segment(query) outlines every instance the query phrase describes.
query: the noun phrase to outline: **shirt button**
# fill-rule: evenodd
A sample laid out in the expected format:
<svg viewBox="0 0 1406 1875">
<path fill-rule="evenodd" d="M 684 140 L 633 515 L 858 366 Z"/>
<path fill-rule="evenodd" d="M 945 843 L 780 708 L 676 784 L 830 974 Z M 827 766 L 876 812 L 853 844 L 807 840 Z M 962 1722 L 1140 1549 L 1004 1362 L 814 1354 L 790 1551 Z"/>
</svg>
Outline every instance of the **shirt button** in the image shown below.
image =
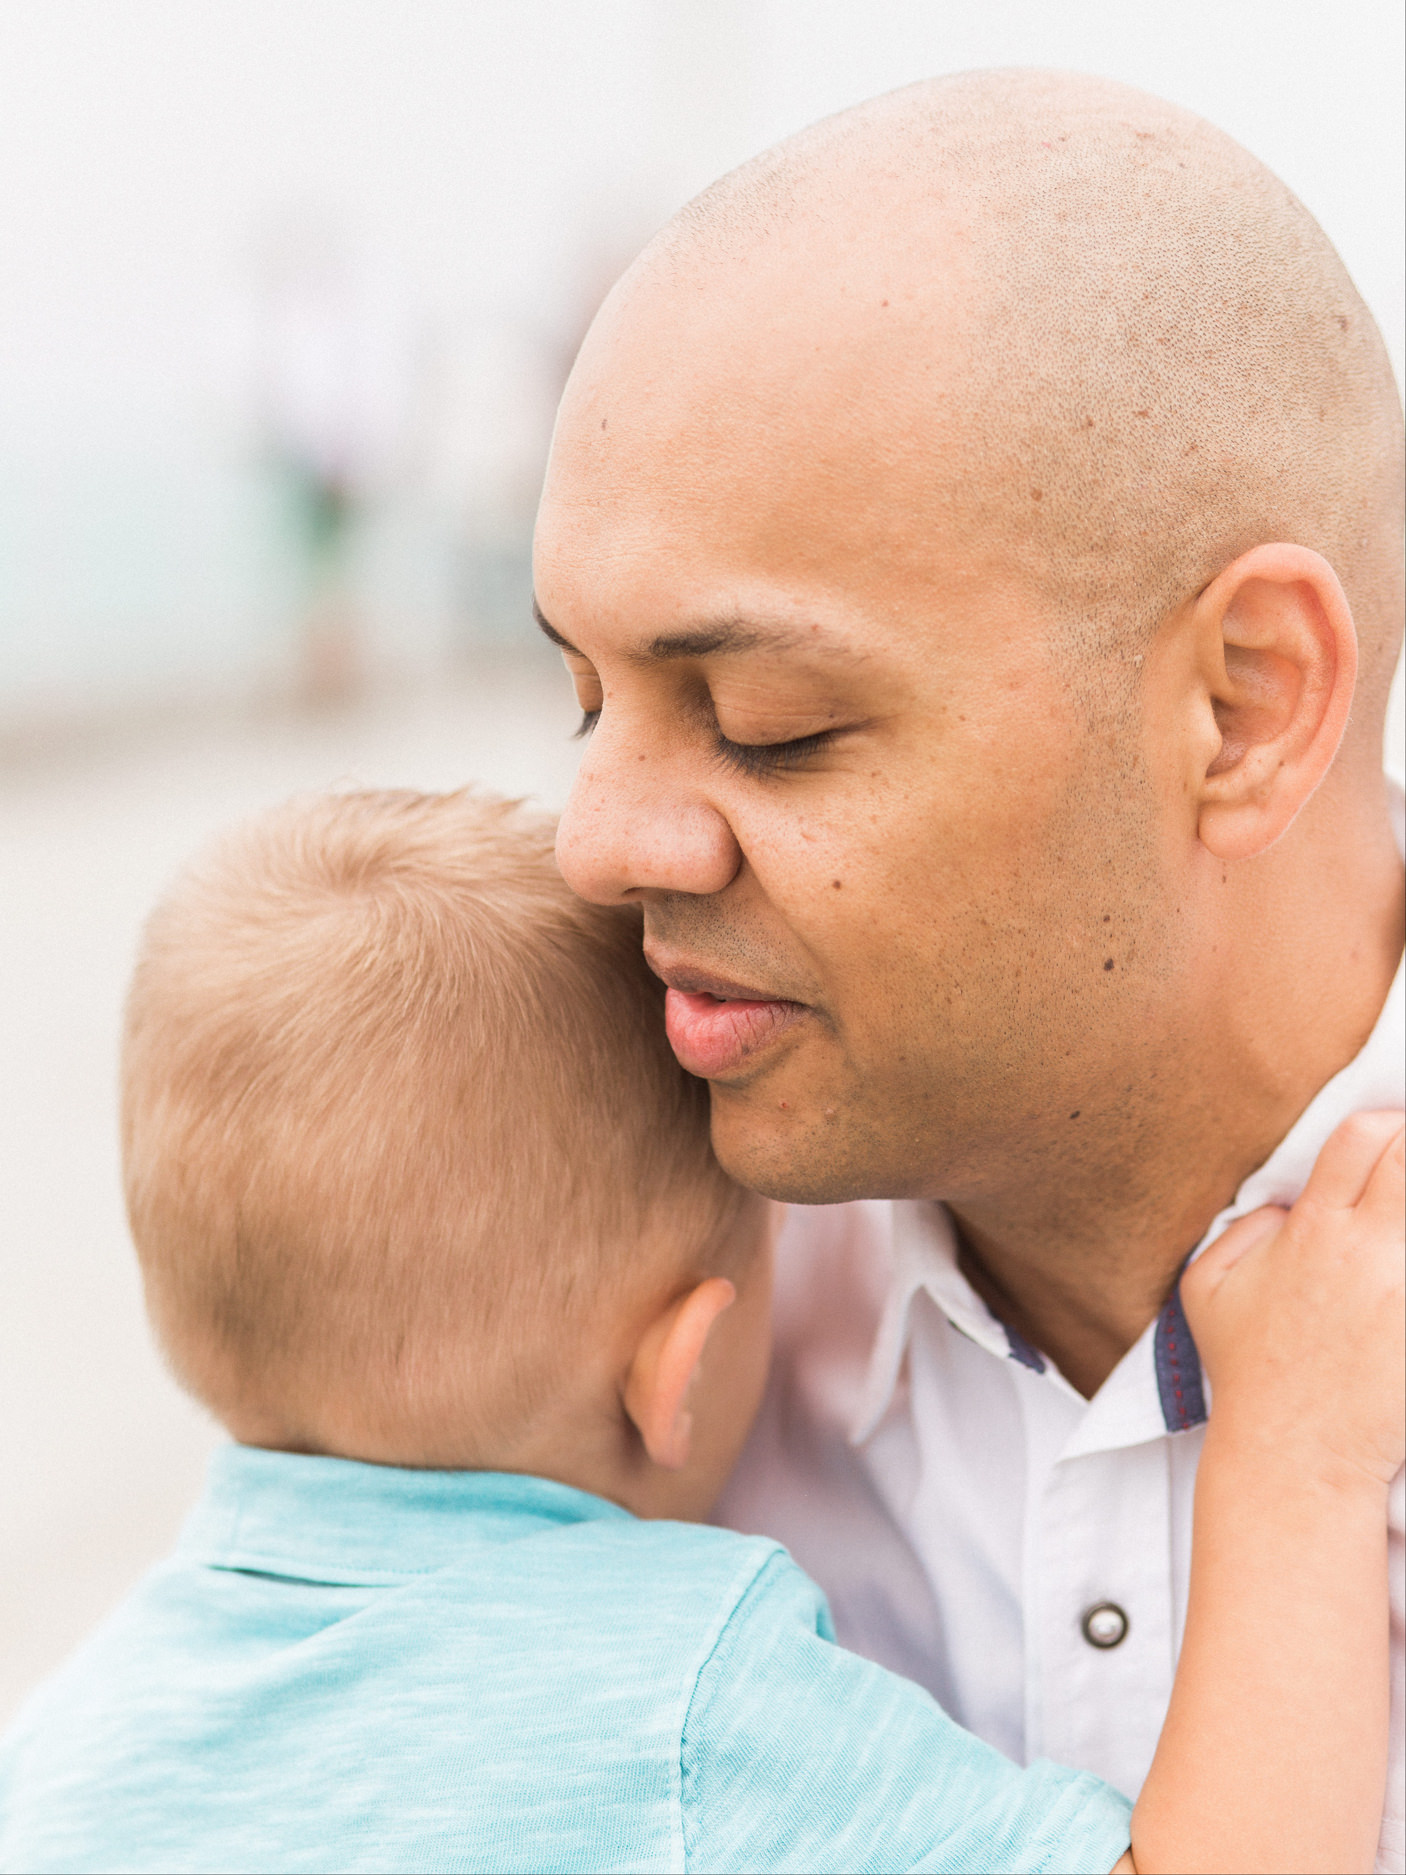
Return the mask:
<svg viewBox="0 0 1406 1875">
<path fill-rule="evenodd" d="M 1128 1617 L 1124 1610 L 1114 1602 L 1104 1601 L 1091 1606 L 1082 1616 L 1080 1625 L 1083 1636 L 1090 1645 L 1101 1650 L 1115 1649 L 1125 1639 L 1130 1625 Z"/>
</svg>

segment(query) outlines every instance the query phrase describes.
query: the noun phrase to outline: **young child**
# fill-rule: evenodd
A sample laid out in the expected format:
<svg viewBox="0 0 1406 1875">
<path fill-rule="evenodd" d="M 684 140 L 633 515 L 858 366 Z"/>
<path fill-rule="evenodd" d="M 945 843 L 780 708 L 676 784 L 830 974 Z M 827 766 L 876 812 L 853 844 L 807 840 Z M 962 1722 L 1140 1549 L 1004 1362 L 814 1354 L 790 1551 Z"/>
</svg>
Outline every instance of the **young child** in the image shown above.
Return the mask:
<svg viewBox="0 0 1406 1875">
<path fill-rule="evenodd" d="M 0 1866 L 10 1870 L 1230 1870 L 1370 1867 L 1386 1762 L 1386 1489 L 1402 1458 L 1400 1116 L 1361 1119 L 1333 1140 L 1295 1211 L 1246 1219 L 1199 1260 L 1183 1289 L 1217 1396 L 1198 1483 L 1196 1561 L 1181 1669 L 1161 1748 L 1136 1811 L 1095 1778 L 1040 1762 L 1022 1770 L 953 1725 L 921 1689 L 834 1645 L 822 1596 L 776 1544 L 701 1524 L 746 1435 L 767 1370 L 771 1206 L 729 1183 L 708 1151 L 706 1090 L 674 1065 L 632 918 L 576 901 L 555 874 L 549 826 L 480 796 L 385 793 L 321 797 L 274 812 L 225 840 L 177 885 L 149 925 L 129 1001 L 123 1074 L 126 1192 L 154 1324 L 176 1372 L 232 1432 L 176 1551 L 29 1704 L 0 1748 Z"/>
</svg>

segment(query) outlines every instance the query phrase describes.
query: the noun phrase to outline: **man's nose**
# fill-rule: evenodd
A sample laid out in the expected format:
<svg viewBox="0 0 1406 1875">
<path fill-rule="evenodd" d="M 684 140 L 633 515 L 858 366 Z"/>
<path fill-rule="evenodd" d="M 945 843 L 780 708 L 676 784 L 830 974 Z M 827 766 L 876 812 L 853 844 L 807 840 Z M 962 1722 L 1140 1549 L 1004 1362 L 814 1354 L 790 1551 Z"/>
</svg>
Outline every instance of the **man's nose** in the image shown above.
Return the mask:
<svg viewBox="0 0 1406 1875">
<path fill-rule="evenodd" d="M 729 823 L 704 795 L 689 787 L 667 752 L 630 746 L 626 734 L 600 726 L 588 746 L 557 832 L 556 851 L 561 873 L 577 894 L 597 903 L 620 903 L 648 890 L 708 895 L 723 891 L 739 871 L 741 853 Z"/>
</svg>

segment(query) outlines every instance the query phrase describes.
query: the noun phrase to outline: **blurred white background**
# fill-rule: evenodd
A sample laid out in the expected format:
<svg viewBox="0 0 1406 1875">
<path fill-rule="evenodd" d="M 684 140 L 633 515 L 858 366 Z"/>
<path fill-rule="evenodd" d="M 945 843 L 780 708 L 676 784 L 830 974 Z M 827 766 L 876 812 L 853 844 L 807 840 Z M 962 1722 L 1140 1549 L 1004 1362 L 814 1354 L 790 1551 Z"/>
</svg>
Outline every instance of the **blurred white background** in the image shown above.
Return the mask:
<svg viewBox="0 0 1406 1875">
<path fill-rule="evenodd" d="M 558 805 L 570 781 L 572 712 L 564 685 L 526 623 L 527 540 L 553 403 L 575 344 L 604 288 L 652 228 L 710 177 L 803 123 L 872 93 L 933 73 L 979 65 L 1046 64 L 1092 70 L 1142 85 L 1205 113 L 1275 167 L 1325 224 L 1382 325 L 1401 376 L 1402 18 L 1396 0 L 415 0 L 48 0 L 0 8 L 0 1218 L 0 1718 L 167 1544 L 197 1486 L 214 1431 L 164 1376 L 146 1336 L 118 1195 L 113 1086 L 119 1002 L 138 921 L 170 869 L 214 824 L 297 788 L 345 779 L 438 786 L 473 778 Z"/>
</svg>

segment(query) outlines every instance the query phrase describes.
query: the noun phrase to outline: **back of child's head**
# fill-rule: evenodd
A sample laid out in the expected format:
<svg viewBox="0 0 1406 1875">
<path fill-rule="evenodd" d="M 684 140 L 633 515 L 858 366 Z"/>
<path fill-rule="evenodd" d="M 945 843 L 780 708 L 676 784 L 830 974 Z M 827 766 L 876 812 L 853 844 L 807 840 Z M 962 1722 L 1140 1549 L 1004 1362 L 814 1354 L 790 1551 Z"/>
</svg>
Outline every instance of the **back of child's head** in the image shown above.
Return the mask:
<svg viewBox="0 0 1406 1875">
<path fill-rule="evenodd" d="M 177 1375 L 222 1418 L 262 1442 L 376 1458 L 411 1450 L 433 1465 L 496 1449 L 545 1408 L 577 1334 L 640 1281 L 642 1258 L 677 1257 L 680 1278 L 725 1270 L 747 1198 L 719 1169 L 708 1146 L 707 1089 L 682 1073 L 664 1041 L 660 986 L 643 965 L 637 916 L 577 900 L 555 870 L 550 822 L 483 795 L 365 791 L 296 800 L 226 835 L 184 873 L 148 923 L 128 1002 L 123 1055 L 123 1146 L 128 1209 L 154 1323 Z"/>
</svg>

